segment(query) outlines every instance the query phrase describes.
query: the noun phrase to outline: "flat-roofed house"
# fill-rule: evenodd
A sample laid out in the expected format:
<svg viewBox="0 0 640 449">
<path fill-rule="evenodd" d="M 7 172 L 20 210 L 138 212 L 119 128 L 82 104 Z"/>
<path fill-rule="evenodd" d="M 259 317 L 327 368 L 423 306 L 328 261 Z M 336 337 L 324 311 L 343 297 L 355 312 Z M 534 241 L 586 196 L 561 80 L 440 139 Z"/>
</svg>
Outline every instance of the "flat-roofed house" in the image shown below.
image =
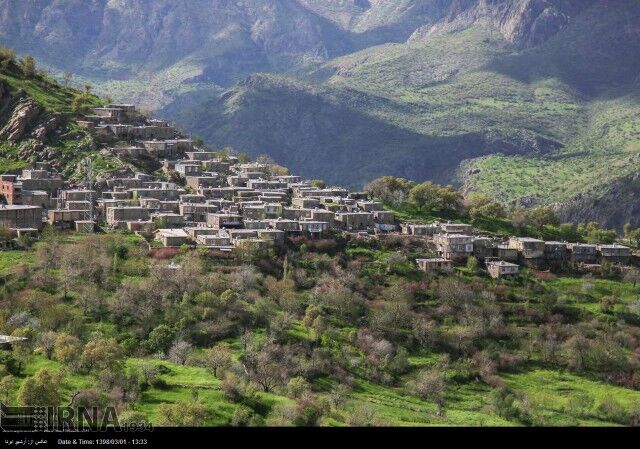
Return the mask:
<svg viewBox="0 0 640 449">
<path fill-rule="evenodd" d="M 512 248 L 507 245 L 503 244 L 498 244 L 494 251 L 494 256 L 501 260 L 503 260 L 514 263 L 518 262 L 518 251 L 516 248 Z"/>
<path fill-rule="evenodd" d="M 301 231 L 313 237 L 319 237 L 323 235 L 329 228 L 329 224 L 328 222 L 309 220 L 303 220 L 299 222 Z"/>
<path fill-rule="evenodd" d="M 188 238 L 188 234 L 182 229 L 158 229 L 155 234 L 156 240 L 160 241 L 166 247 L 177 247 L 181 246 L 186 243 Z"/>
<path fill-rule="evenodd" d="M 440 223 L 440 227 L 444 233 L 459 234 L 467 234 L 465 235 L 471 234 L 473 230 L 473 226 L 471 224 L 459 223 L 452 223 L 448 222 L 446 223 Z"/>
<path fill-rule="evenodd" d="M 548 241 L 545 243 L 545 247 L 544 251 L 546 260 L 550 265 L 555 266 L 560 266 L 565 264 L 568 259 L 568 250 L 566 242 Z"/>
<path fill-rule="evenodd" d="M 215 229 L 230 228 L 241 228 L 243 221 L 243 217 L 239 215 L 235 214 L 219 213 L 207 214 L 207 225 Z"/>
<path fill-rule="evenodd" d="M 40 206 L 17 205 L 0 205 L 0 227 L 4 227 L 10 229 L 35 229 L 40 230 L 43 225 L 43 210 Z"/>
<path fill-rule="evenodd" d="M 416 263 L 421 270 L 428 273 L 437 272 L 444 272 L 448 271 L 452 269 L 452 260 L 447 259 L 443 258 L 423 258 L 419 259 L 416 259 Z"/>
<path fill-rule="evenodd" d="M 189 176 L 199 176 L 202 172 L 202 164 L 198 162 L 188 161 L 182 161 L 175 164 L 175 171 L 184 177 Z"/>
<path fill-rule="evenodd" d="M 603 244 L 597 245 L 597 247 L 601 262 L 607 262 L 615 264 L 627 264 L 631 257 L 631 250 L 629 247 L 615 243 L 611 244 Z"/>
<path fill-rule="evenodd" d="M 374 226 L 381 231 L 386 232 L 390 232 L 395 231 L 397 227 L 395 223 L 395 215 L 392 211 L 378 210 L 372 211 L 374 218 Z"/>
<path fill-rule="evenodd" d="M 572 243 L 568 243 L 568 248 L 571 262 L 575 264 L 581 263 L 584 264 L 596 264 L 598 260 L 598 253 L 597 244 Z"/>
<path fill-rule="evenodd" d="M 54 227 L 58 229 L 72 229 L 76 227 L 76 222 L 85 221 L 88 217 L 87 210 L 59 209 L 50 209 L 48 212 L 48 222 Z"/>
<path fill-rule="evenodd" d="M 535 259 L 540 258 L 544 258 L 545 242 L 541 240 L 533 238 L 527 237 L 511 237 L 509 240 L 509 247 L 517 250 L 526 258 L 530 258 Z"/>
<path fill-rule="evenodd" d="M 298 220 L 291 220 L 279 218 L 270 220 L 270 224 L 272 228 L 283 231 L 289 234 L 294 234 L 300 232 L 300 226 Z"/>
<path fill-rule="evenodd" d="M 457 262 L 464 261 L 473 254 L 473 243 L 474 237 L 469 235 L 459 234 L 436 234 L 434 237 L 434 245 L 435 243 L 437 253 L 443 258 Z"/>
<path fill-rule="evenodd" d="M 492 278 L 500 278 L 513 277 L 517 275 L 519 271 L 519 265 L 505 261 L 501 260 L 492 260 L 486 262 L 487 271 Z"/>
<path fill-rule="evenodd" d="M 421 236 L 432 236 L 443 231 L 439 224 L 435 223 L 427 224 L 418 224 L 404 223 L 401 225 L 402 233 L 406 235 Z"/>
<path fill-rule="evenodd" d="M 276 218 L 281 217 L 283 212 L 283 208 L 282 204 L 278 203 L 268 203 L 263 205 L 264 209 L 267 218 Z"/>
<path fill-rule="evenodd" d="M 286 219 L 295 220 L 300 220 L 306 218 L 312 218 L 313 209 L 294 208 L 288 207 L 283 207 L 282 218 Z"/>
<path fill-rule="evenodd" d="M 341 229 L 348 231 L 366 231 L 374 228 L 374 217 L 372 213 L 368 212 L 343 212 L 335 214 L 335 224 Z"/>
<path fill-rule="evenodd" d="M 384 210 L 384 208 L 382 202 L 376 201 L 357 201 L 356 203 L 357 207 L 366 212 L 380 211 Z"/>
<path fill-rule="evenodd" d="M 148 221 L 150 216 L 150 210 L 146 208 L 137 206 L 119 206 L 115 207 L 107 207 L 106 214 L 106 221 L 109 226 L 117 226 L 128 221 Z"/>
<path fill-rule="evenodd" d="M 474 242 L 473 255 L 479 260 L 484 260 L 489 257 L 493 257 L 495 250 L 495 246 L 494 242 L 491 238 L 485 237 L 475 237 Z"/>
<path fill-rule="evenodd" d="M 310 197 L 294 197 L 291 201 L 292 206 L 295 208 L 311 209 L 316 208 L 320 205 L 319 199 Z"/>
<path fill-rule="evenodd" d="M 196 238 L 197 244 L 208 247 L 221 248 L 226 248 L 232 246 L 231 239 L 230 235 L 224 235 L 214 234 L 216 235 L 201 234 Z"/>
<path fill-rule="evenodd" d="M 312 221 L 327 222 L 330 229 L 334 228 L 335 224 L 335 213 L 331 211 L 323 209 L 313 209 L 311 212 L 311 216 L 310 218 Z"/>
<path fill-rule="evenodd" d="M 276 243 L 280 243 L 284 241 L 285 235 L 286 234 L 284 231 L 276 229 L 261 229 L 257 231 L 258 235 L 258 238 Z"/>
</svg>

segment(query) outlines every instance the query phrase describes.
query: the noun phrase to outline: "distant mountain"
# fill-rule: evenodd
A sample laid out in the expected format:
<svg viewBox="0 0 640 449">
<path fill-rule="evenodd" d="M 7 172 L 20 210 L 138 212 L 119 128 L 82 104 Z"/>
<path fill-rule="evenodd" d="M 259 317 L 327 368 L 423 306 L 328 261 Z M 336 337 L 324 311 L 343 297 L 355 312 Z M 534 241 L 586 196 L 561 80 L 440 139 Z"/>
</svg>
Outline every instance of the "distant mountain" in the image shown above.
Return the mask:
<svg viewBox="0 0 640 449">
<path fill-rule="evenodd" d="M 469 191 L 482 190 L 506 203 L 551 204 L 569 219 L 585 214 L 591 204 L 635 174 L 640 147 L 638 86 L 640 79 L 640 2 L 629 0 L 273 0 L 189 0 L 123 1 L 0 0 L 0 42 L 42 57 L 54 70 L 73 70 L 77 81 L 93 81 L 98 92 L 142 104 L 172 119 L 213 146 L 232 146 L 255 155 L 266 153 L 297 172 L 354 188 L 383 173 L 459 184 Z M 607 225 L 621 226 L 622 216 L 640 225 L 640 216 L 611 213 Z M 590 216 L 606 217 L 593 209 Z"/>
<path fill-rule="evenodd" d="M 588 4 L 589 0 L 523 0 L 511 1 L 408 0 L 245 0 L 241 2 L 226 0 L 29 0 L 0 0 L 0 42 L 19 51 L 32 53 L 55 70 L 68 70 L 99 85 L 101 92 L 117 97 L 127 96 L 153 109 L 164 106 L 184 93 L 227 87 L 255 72 L 285 73 L 300 70 L 375 45 L 424 39 L 432 30 L 464 28 L 480 19 L 488 19 L 501 29 L 509 41 L 523 45 L 544 40 L 567 24 L 570 14 Z"/>
</svg>

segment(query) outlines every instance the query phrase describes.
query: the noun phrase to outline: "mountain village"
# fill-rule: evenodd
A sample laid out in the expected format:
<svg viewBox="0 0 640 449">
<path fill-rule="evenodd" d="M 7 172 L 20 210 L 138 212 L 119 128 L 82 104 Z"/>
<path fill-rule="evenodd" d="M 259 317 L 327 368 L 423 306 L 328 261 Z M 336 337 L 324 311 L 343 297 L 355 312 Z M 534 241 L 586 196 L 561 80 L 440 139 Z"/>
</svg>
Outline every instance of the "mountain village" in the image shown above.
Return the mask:
<svg viewBox="0 0 640 449">
<path fill-rule="evenodd" d="M 483 263 L 493 278 L 517 276 L 520 265 L 542 270 L 570 265 L 586 272 L 599 272 L 603 263 L 625 265 L 631 262 L 631 248 L 620 244 L 591 244 L 545 241 L 527 237 L 513 236 L 505 240 L 479 234 L 470 224 L 437 222 L 428 224 L 400 223 L 393 212 L 385 210 L 382 204 L 363 192 L 352 192 L 340 187 L 324 187 L 274 168 L 272 163 L 242 163 L 237 156 L 219 154 L 199 147 L 166 121 L 144 118 L 133 105 L 113 104 L 106 107 L 95 107 L 78 125 L 108 140 L 127 145 L 110 147 L 108 151 L 118 156 L 149 158 L 161 162 L 165 180 L 148 173 L 138 172 L 132 175 L 115 175 L 101 182 L 88 181 L 83 185 L 69 183 L 46 163 L 38 163 L 19 174 L 0 174 L 0 187 L 7 204 L 0 205 L 0 226 L 9 229 L 16 235 L 36 238 L 46 223 L 60 230 L 69 229 L 86 233 L 124 230 L 145 236 L 154 246 L 205 248 L 220 254 L 243 249 L 265 249 L 282 246 L 287 237 L 303 235 L 310 238 L 326 238 L 338 231 L 356 238 L 400 234 L 430 242 L 433 252 L 415 261 L 426 272 L 445 271 L 473 256 Z"/>
</svg>

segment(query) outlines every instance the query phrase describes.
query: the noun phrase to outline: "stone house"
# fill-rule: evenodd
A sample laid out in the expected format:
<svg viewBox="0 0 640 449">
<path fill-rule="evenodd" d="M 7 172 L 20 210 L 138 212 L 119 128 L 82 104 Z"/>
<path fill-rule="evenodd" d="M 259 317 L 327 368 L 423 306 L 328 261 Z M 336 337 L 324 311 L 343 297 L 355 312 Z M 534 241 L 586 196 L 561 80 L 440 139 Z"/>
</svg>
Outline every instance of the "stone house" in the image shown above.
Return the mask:
<svg viewBox="0 0 640 449">
<path fill-rule="evenodd" d="M 244 228 L 254 230 L 269 229 L 270 225 L 270 221 L 268 220 L 244 220 Z"/>
<path fill-rule="evenodd" d="M 264 240 L 273 242 L 279 244 L 283 242 L 285 238 L 285 232 L 281 230 L 275 229 L 261 229 L 257 231 L 258 235 L 258 238 Z"/>
<path fill-rule="evenodd" d="M 197 244 L 203 246 L 213 248 L 228 248 L 232 247 L 231 238 L 227 235 L 219 235 L 199 235 L 196 240 Z"/>
<path fill-rule="evenodd" d="M 150 211 L 149 209 L 137 206 L 120 206 L 116 207 L 108 207 L 106 213 L 106 221 L 109 226 L 117 226 L 121 223 L 124 223 L 130 221 L 148 221 L 150 217 Z"/>
<path fill-rule="evenodd" d="M 186 232 L 182 229 L 158 229 L 155 233 L 155 239 L 161 242 L 166 247 L 179 247 L 186 244 L 188 236 Z"/>
<path fill-rule="evenodd" d="M 517 275 L 519 271 L 519 265 L 505 261 L 501 260 L 490 260 L 486 262 L 486 267 L 489 274 L 492 278 L 502 278 L 513 277 Z"/>
<path fill-rule="evenodd" d="M 392 211 L 378 210 L 372 211 L 374 219 L 374 224 L 375 228 L 381 231 L 386 232 L 391 232 L 395 231 L 397 227 L 395 223 L 395 215 Z"/>
<path fill-rule="evenodd" d="M 571 262 L 575 264 L 581 263 L 586 264 L 596 264 L 598 260 L 598 252 L 597 245 L 593 244 L 573 243 L 569 243 L 568 248 Z"/>
<path fill-rule="evenodd" d="M 359 209 L 366 212 L 381 211 L 385 210 L 384 209 L 382 202 L 376 201 L 370 201 L 366 200 L 364 201 L 357 201 L 356 204 Z"/>
<path fill-rule="evenodd" d="M 482 261 L 487 258 L 494 257 L 494 253 L 496 248 L 494 241 L 490 238 L 486 237 L 475 237 L 473 244 L 473 254 L 478 260 Z"/>
<path fill-rule="evenodd" d="M 518 262 L 518 249 L 512 248 L 507 245 L 498 244 L 494 251 L 494 257 L 497 257 L 498 259 L 514 263 Z"/>
<path fill-rule="evenodd" d="M 261 220 L 266 219 L 267 215 L 265 211 L 264 205 L 248 205 L 242 207 L 242 212 L 243 220 Z"/>
<path fill-rule="evenodd" d="M 452 269 L 452 260 L 447 259 L 443 258 L 423 258 L 415 260 L 420 270 L 428 273 L 448 271 Z"/>
<path fill-rule="evenodd" d="M 406 235 L 421 236 L 427 237 L 428 236 L 432 236 L 443 231 L 439 224 L 419 224 L 403 223 L 401 226 L 402 233 Z"/>
<path fill-rule="evenodd" d="M 313 218 L 312 216 L 314 209 L 291 208 L 287 207 L 283 207 L 282 218 L 290 220 L 299 220 L 309 218 Z"/>
<path fill-rule="evenodd" d="M 57 229 L 72 229 L 76 227 L 76 222 L 81 221 L 86 221 L 88 217 L 88 212 L 84 210 L 56 209 L 50 209 L 48 212 L 48 222 Z"/>
<path fill-rule="evenodd" d="M 615 243 L 613 244 L 603 244 L 597 245 L 598 254 L 599 254 L 601 262 L 607 262 L 615 264 L 628 264 L 631 257 L 631 250 L 629 247 Z"/>
<path fill-rule="evenodd" d="M 182 177 L 193 176 L 199 176 L 202 172 L 202 165 L 198 162 L 184 161 L 175 163 L 175 171 L 179 173 Z"/>
<path fill-rule="evenodd" d="M 308 220 L 303 220 L 299 222 L 301 231 L 313 237 L 321 237 L 329 228 L 329 224 L 328 222 Z"/>
<path fill-rule="evenodd" d="M 311 211 L 311 215 L 310 219 L 314 221 L 327 222 L 329 229 L 334 228 L 335 224 L 335 213 L 324 209 L 314 209 Z"/>
<path fill-rule="evenodd" d="M 172 228 L 170 229 L 178 228 L 182 228 L 185 223 L 184 217 L 182 215 L 171 213 L 152 213 L 150 216 L 151 219 L 157 227 L 162 228 Z"/>
<path fill-rule="evenodd" d="M 300 232 L 300 226 L 298 220 L 292 220 L 280 218 L 270 220 L 270 224 L 272 228 L 283 231 L 289 234 L 292 233 L 296 233 Z"/>
<path fill-rule="evenodd" d="M 472 233 L 473 229 L 472 225 L 463 223 L 452 223 L 448 222 L 446 223 L 440 223 L 440 227 L 442 232 L 446 233 L 457 234 L 463 234 L 467 235 Z"/>
<path fill-rule="evenodd" d="M 545 242 L 538 239 L 526 237 L 511 237 L 508 243 L 509 247 L 515 249 L 526 259 L 543 259 L 545 255 Z"/>
<path fill-rule="evenodd" d="M 0 226 L 9 229 L 35 229 L 40 230 L 43 225 L 43 210 L 40 206 L 17 205 L 0 205 Z"/>
<path fill-rule="evenodd" d="M 564 264 L 568 258 L 568 250 L 566 242 L 546 241 L 544 249 L 545 258 L 549 264 L 559 265 Z"/>
<path fill-rule="evenodd" d="M 211 227 L 215 229 L 232 228 L 241 228 L 243 221 L 243 217 L 237 214 L 219 213 L 207 214 L 207 226 Z"/>
<path fill-rule="evenodd" d="M 474 244 L 473 245 L 474 238 L 473 236 L 461 234 L 436 234 L 433 238 L 436 250 L 440 257 L 457 262 L 465 261 L 467 258 L 473 254 Z"/>
<path fill-rule="evenodd" d="M 374 226 L 374 217 L 372 213 L 366 212 L 348 212 L 344 213 L 335 213 L 335 225 L 341 229 L 348 231 L 366 231 L 372 229 Z"/>
<path fill-rule="evenodd" d="M 319 207 L 320 203 L 319 199 L 310 197 L 295 197 L 291 199 L 291 203 L 294 208 L 307 209 L 313 209 Z"/>
<path fill-rule="evenodd" d="M 222 186 L 223 179 L 216 175 L 208 174 L 210 175 L 203 174 L 201 175 L 186 175 L 185 178 L 187 186 L 191 187 L 193 190 L 201 193 L 202 190 Z"/>
</svg>

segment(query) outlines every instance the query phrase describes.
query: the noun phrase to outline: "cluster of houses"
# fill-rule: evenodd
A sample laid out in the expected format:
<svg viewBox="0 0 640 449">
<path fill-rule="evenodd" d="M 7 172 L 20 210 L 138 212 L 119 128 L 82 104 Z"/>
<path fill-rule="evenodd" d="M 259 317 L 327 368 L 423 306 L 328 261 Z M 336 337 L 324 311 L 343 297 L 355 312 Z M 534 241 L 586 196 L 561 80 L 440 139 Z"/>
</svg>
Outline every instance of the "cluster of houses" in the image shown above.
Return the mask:
<svg viewBox="0 0 640 449">
<path fill-rule="evenodd" d="M 39 163 L 21 173 L 0 175 L 0 188 L 6 204 L 0 205 L 0 226 L 19 234 L 37 234 L 46 222 L 59 229 L 73 229 L 80 232 L 93 232 L 97 229 L 120 229 L 151 235 L 166 248 L 188 245 L 228 251 L 248 247 L 266 247 L 283 243 L 288 236 L 304 235 L 316 239 L 332 231 L 369 235 L 398 232 L 428 240 L 434 246 L 437 257 L 416 260 L 417 264 L 426 272 L 444 270 L 473 256 L 484 263 L 492 277 L 516 276 L 521 265 L 539 269 L 573 263 L 596 271 L 603 261 L 626 265 L 632 256 L 629 248 L 619 244 L 601 245 L 545 241 L 522 237 L 513 237 L 505 241 L 475 234 L 471 225 L 458 223 L 402 224 L 400 230 L 393 212 L 384 210 L 382 203 L 370 199 L 366 193 L 349 191 L 338 187 L 323 188 L 294 175 L 285 174 L 272 164 L 243 163 L 236 157 L 196 148 L 191 140 L 183 137 L 178 130 L 164 121 L 144 118 L 132 105 L 111 105 L 94 109 L 79 125 L 126 145 L 109 148 L 112 152 L 136 157 L 145 156 L 161 161 L 166 176 L 164 180 L 146 173 L 115 175 L 89 188 L 73 188 L 45 163 Z"/>
<path fill-rule="evenodd" d="M 130 146 L 110 148 L 115 151 L 143 154 L 160 160 L 167 177 L 178 182 L 170 182 L 146 173 L 110 177 L 99 187 L 73 189 L 45 164 L 38 164 L 35 170 L 23 170 L 22 175 L 2 175 L 2 192 L 7 203 L 0 212 L 0 225 L 20 233 L 38 231 L 47 222 L 57 228 L 91 233 L 99 226 L 109 229 L 121 229 L 148 234 L 154 233 L 157 240 L 169 248 L 187 244 L 222 250 L 248 245 L 265 246 L 284 242 L 286 236 L 301 235 L 320 237 L 332 230 L 369 233 L 394 231 L 396 227 L 394 213 L 384 210 L 382 203 L 369 200 L 366 194 L 335 187 L 319 188 L 297 176 L 273 173 L 273 164 L 242 163 L 234 156 L 220 156 L 216 153 L 195 148 L 190 139 L 176 138 L 179 133 L 165 122 L 140 119 L 134 108 L 128 105 L 112 105 L 104 108 L 96 108 L 81 125 L 104 133 L 109 132 L 126 140 Z"/>
<path fill-rule="evenodd" d="M 619 244 L 593 244 L 546 241 L 528 237 L 510 237 L 507 241 L 474 234 L 472 225 L 457 223 L 433 223 L 431 224 L 402 224 L 402 232 L 409 235 L 422 236 L 433 242 L 438 257 L 419 259 L 415 261 L 423 271 L 430 272 L 450 269 L 454 263 L 465 262 L 471 256 L 484 263 L 490 275 L 495 278 L 510 277 L 518 275 L 520 265 L 538 269 L 561 268 L 571 265 L 590 272 L 600 272 L 603 263 L 625 265 L 629 263 L 632 255 L 630 247 Z"/>
</svg>

